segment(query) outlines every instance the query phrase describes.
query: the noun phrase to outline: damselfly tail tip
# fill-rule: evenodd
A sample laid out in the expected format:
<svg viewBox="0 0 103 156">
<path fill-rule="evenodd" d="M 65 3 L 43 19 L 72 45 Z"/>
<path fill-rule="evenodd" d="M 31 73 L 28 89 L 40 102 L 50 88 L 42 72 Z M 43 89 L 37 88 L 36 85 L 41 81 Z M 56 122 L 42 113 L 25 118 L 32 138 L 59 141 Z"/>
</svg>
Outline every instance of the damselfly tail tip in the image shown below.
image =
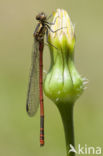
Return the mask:
<svg viewBox="0 0 103 156">
<path fill-rule="evenodd" d="M 43 146 L 44 144 L 44 128 L 40 128 L 40 146 Z"/>
<path fill-rule="evenodd" d="M 44 146 L 44 142 L 40 142 L 40 147 L 43 147 Z"/>
</svg>

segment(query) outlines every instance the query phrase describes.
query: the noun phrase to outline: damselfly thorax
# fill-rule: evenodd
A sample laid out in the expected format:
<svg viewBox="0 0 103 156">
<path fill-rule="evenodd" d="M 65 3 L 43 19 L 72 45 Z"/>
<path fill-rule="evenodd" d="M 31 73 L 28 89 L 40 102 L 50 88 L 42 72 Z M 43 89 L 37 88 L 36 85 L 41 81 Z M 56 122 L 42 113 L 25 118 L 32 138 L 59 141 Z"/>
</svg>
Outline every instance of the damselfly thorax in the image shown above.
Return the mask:
<svg viewBox="0 0 103 156">
<path fill-rule="evenodd" d="M 45 32 L 47 31 L 47 27 L 41 23 L 39 23 L 36 28 L 34 34 L 35 39 L 40 42 L 42 42 L 44 39 Z"/>
</svg>

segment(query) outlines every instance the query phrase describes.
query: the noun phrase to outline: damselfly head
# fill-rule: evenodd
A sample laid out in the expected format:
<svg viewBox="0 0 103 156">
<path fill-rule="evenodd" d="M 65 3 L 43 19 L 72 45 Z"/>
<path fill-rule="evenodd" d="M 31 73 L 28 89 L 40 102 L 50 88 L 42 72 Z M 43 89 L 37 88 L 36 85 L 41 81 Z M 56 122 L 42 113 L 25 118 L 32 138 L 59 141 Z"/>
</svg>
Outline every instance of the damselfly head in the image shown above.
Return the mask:
<svg viewBox="0 0 103 156">
<path fill-rule="evenodd" d="M 44 12 L 39 13 L 36 17 L 36 20 L 42 21 L 46 20 L 46 16 Z"/>
</svg>

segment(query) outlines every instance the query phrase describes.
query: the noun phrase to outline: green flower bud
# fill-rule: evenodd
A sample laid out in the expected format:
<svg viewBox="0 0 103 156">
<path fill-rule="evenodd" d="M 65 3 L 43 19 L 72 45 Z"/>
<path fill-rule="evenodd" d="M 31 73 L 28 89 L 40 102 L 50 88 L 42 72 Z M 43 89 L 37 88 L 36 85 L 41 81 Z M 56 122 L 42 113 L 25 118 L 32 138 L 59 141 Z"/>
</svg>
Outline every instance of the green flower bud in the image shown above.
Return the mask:
<svg viewBox="0 0 103 156">
<path fill-rule="evenodd" d="M 51 65 L 44 82 L 44 89 L 45 95 L 51 99 L 56 105 L 58 108 L 61 115 L 64 127 L 66 142 L 67 156 L 73 156 L 76 154 L 72 152 L 70 154 L 70 145 L 74 146 L 73 122 L 73 105 L 76 100 L 81 94 L 83 91 L 84 87 L 83 80 L 77 71 L 74 64 L 74 54 L 75 38 L 74 27 L 69 16 L 68 16 L 67 12 L 61 9 L 57 9 L 53 16 L 53 23 L 55 23 L 51 26 L 51 30 L 48 35 L 48 39 L 50 51 L 51 59 Z"/>
<path fill-rule="evenodd" d="M 75 100 L 79 97 L 83 90 L 83 81 L 76 69 L 74 63 L 74 50 L 75 40 L 74 27 L 69 16 L 68 15 L 66 11 L 59 9 L 57 9 L 57 10 L 54 14 L 53 23 L 55 24 L 51 26 L 51 29 L 55 32 L 50 31 L 48 36 L 48 40 L 51 45 L 49 45 L 51 56 L 51 64 L 50 69 L 47 75 L 46 76 L 44 83 L 44 91 L 46 96 L 47 96 L 57 104 L 61 102 L 74 103 Z"/>
</svg>

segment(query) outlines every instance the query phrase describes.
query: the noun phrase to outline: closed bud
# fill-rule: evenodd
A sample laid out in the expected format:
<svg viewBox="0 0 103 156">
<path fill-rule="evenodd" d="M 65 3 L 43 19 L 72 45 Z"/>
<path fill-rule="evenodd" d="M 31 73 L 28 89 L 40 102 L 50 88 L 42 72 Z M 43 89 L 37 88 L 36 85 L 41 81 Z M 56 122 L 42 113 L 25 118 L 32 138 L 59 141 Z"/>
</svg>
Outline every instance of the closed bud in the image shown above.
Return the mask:
<svg viewBox="0 0 103 156">
<path fill-rule="evenodd" d="M 54 24 L 51 26 L 51 30 L 54 32 L 50 31 L 48 36 L 48 40 L 50 44 L 49 46 L 51 55 L 51 64 L 50 69 L 47 75 L 46 76 L 44 83 L 44 90 L 46 95 L 57 104 L 62 102 L 63 103 L 74 103 L 75 100 L 79 97 L 83 90 L 83 81 L 81 77 L 77 71 L 74 64 L 74 54 L 75 38 L 74 27 L 68 14 L 66 11 L 59 9 L 57 9 L 53 16 L 54 16 L 53 21 Z"/>
</svg>

